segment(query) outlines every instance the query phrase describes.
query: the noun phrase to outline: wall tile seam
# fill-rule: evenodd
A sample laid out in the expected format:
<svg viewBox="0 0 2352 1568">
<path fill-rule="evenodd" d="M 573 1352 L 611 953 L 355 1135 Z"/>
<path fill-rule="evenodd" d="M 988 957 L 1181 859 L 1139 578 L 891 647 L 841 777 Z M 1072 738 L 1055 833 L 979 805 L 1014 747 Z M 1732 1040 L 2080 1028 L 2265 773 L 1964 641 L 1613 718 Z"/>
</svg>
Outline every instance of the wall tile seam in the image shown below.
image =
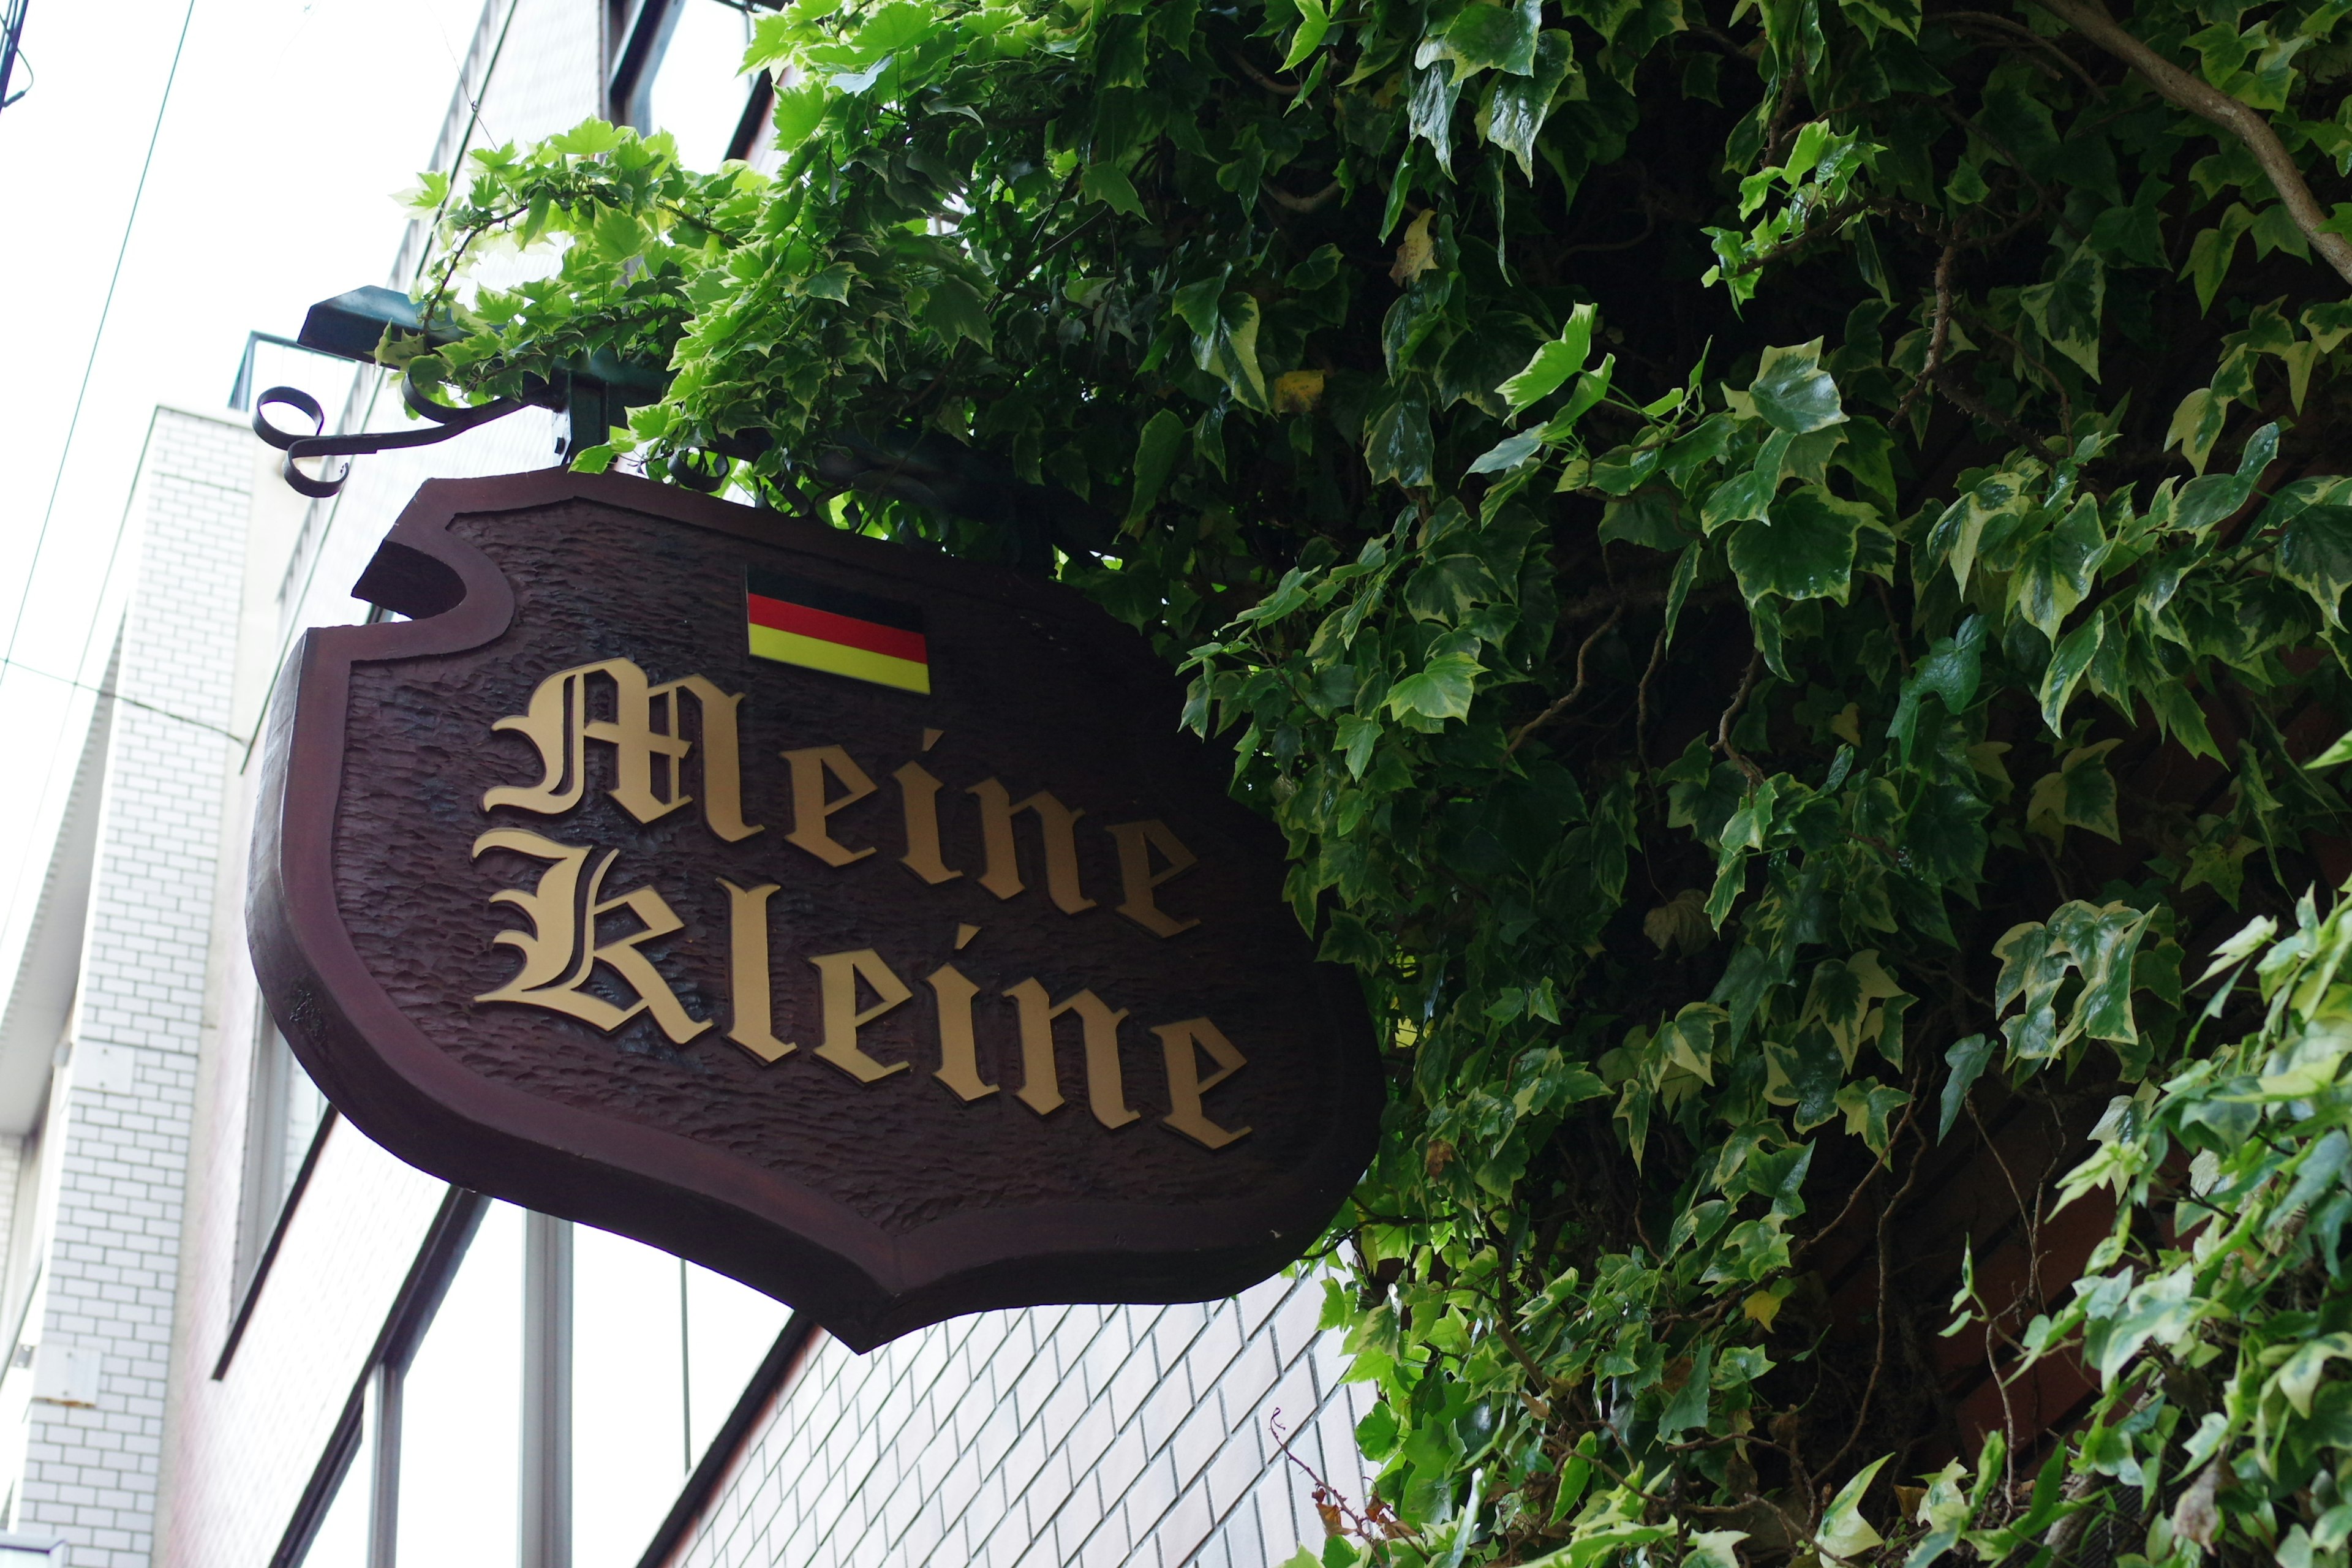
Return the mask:
<svg viewBox="0 0 2352 1568">
<path fill-rule="evenodd" d="M 1188 1496 L 1197 1491 L 1206 1497 L 1207 1477 L 1225 1453 L 1238 1451 L 1242 1433 L 1234 1431 L 1212 1454 L 1191 1482 L 1179 1487 L 1174 1495 L 1145 1528 L 1144 1534 L 1154 1529 Z M 1136 1484 L 1159 1455 L 1150 1455 L 1134 1473 L 1133 1478 L 1117 1490 L 1117 1506 L 1107 1498 L 1099 1511 L 1105 1521 L 1122 1510 L 1128 1499 L 1134 1495 Z M 1252 1428 L 1262 1476 L 1241 1493 L 1244 1500 L 1265 1484 L 1264 1474 L 1279 1473 L 1279 1449 L 1268 1454 L 1265 1442 L 1256 1441 Z M 1046 1517 L 1046 1523 L 1055 1525 L 1070 1504 L 1068 1494 L 1056 1502 Z M 1213 1535 L 1241 1505 L 1238 1501 L 1218 1515 L 1219 1522 L 1213 1527 Z M 1078 1479 L 1099 1473 L 1099 1464 L 1090 1465 Z M 1081 1542 L 1081 1547 L 1094 1540 L 1092 1527 Z M 1075 1495 L 1078 1480 L 1074 1480 L 1070 1495 Z M 1320 1410 L 1328 1399 L 1318 1403 L 1317 1415 Z M 965 1512 L 958 1512 L 959 1522 L 969 1515 Z"/>
<path fill-rule="evenodd" d="M 1197 1495 L 1207 1497 L 1209 1478 L 1222 1456 L 1236 1447 L 1242 1433 L 1237 1429 L 1190 1481 L 1182 1485 L 1162 1511 L 1138 1535 L 1152 1535 L 1187 1497 Z M 1213 1509 L 1213 1521 L 1209 1535 L 1203 1538 L 1203 1544 L 1223 1531 L 1228 1520 L 1265 1484 L 1265 1476 L 1278 1473 L 1282 1462 L 1278 1447 L 1273 1454 L 1268 1454 L 1263 1442 L 1257 1443 L 1262 1472 L 1258 1479 L 1242 1489 L 1235 1501 L 1221 1513 Z M 1319 1416 L 1323 1409 L 1341 1394 L 1336 1389 L 1317 1402 L 1315 1415 Z"/>
</svg>

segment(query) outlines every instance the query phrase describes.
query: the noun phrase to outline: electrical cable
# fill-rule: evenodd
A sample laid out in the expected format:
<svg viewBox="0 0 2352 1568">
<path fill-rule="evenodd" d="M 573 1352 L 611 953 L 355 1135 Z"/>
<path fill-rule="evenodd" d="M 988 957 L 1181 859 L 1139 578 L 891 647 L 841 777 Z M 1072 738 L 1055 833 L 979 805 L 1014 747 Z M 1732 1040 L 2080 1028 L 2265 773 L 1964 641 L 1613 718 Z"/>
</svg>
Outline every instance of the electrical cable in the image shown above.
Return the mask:
<svg viewBox="0 0 2352 1568">
<path fill-rule="evenodd" d="M 98 603 L 85 628 L 84 638 L 73 667 L 77 673 L 87 668 L 100 628 L 108 623 L 105 609 L 127 534 L 131 512 L 139 493 L 135 485 L 126 495 L 105 565 L 99 579 Z M 70 700 L 62 711 L 47 752 L 48 761 L 32 819 L 36 825 L 47 820 L 49 804 L 60 775 L 59 759 L 75 713 Z M 29 855 L 19 860 L 4 907 L 0 907 L 0 942 L 13 932 L 25 891 Z M 134 471 L 143 471 L 153 445 L 155 416 L 152 415 Z M 122 622 L 119 615 L 113 626 L 119 650 Z M 54 677 L 51 672 L 21 666 L 33 673 Z M 169 717 L 200 724 L 184 715 L 166 713 Z M 150 704 L 129 699 L 130 705 L 148 709 Z M 78 679 L 69 683 L 75 688 L 89 689 Z M 100 698 L 120 696 L 119 692 L 100 691 Z M 5 678 L 6 667 L 0 667 L 0 678 Z"/>
<path fill-rule="evenodd" d="M 105 296 L 35 545 L 12 619 L 5 653 L 0 653 L 0 689 L 11 670 L 21 668 L 14 658 L 34 580 L 45 549 L 62 481 L 128 249 L 193 19 L 196 0 L 188 0 Z M 104 614 L 104 602 L 127 529 L 131 500 L 127 494 L 100 587 L 100 601 L 86 626 L 83 646 L 76 664 L 73 684 L 78 687 Z M 45 816 L 58 770 L 58 752 L 72 718 L 69 703 L 54 739 L 35 816 L 37 823 Z M 27 867 L 20 858 L 0 919 L 0 942 L 13 930 L 25 889 Z M 16 14 L 19 27 L 29 0 L 19 0 Z"/>
<path fill-rule="evenodd" d="M 121 237 L 52 480 L 52 484 L 11 624 L 5 652 L 0 652 L 0 689 L 4 689 L 30 598 L 30 591 L 41 563 L 62 483 L 130 244 L 197 2 L 188 0 Z"/>
<path fill-rule="evenodd" d="M 30 0 L 11 0 L 6 16 L 0 19 L 0 109 L 4 109 L 23 97 L 29 86 L 12 94 L 9 89 L 16 64 L 23 55 L 21 41 Z"/>
<path fill-rule="evenodd" d="M 111 700 L 204 730 L 243 747 L 249 739 L 220 725 L 131 697 L 117 689 L 94 685 L 27 664 L 11 661 L 11 667 L 91 695 L 102 700 Z"/>
</svg>

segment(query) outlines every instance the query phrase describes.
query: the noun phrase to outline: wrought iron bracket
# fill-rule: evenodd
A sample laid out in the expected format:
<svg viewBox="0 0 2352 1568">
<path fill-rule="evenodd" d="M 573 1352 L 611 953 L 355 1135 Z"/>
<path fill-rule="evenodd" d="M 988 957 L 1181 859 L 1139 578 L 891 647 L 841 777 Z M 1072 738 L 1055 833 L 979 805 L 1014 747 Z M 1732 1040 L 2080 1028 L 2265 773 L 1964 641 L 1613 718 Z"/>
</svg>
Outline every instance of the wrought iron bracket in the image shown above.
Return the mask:
<svg viewBox="0 0 2352 1568">
<path fill-rule="evenodd" d="M 316 478 L 298 467 L 304 460 L 353 456 L 436 444 L 513 413 L 526 405 L 510 397 L 475 406 L 443 405 L 404 378 L 403 394 L 406 406 L 430 423 L 423 428 L 331 436 L 324 434 L 325 415 L 318 400 L 296 387 L 268 387 L 257 398 L 251 425 L 262 441 L 286 453 L 280 472 L 286 483 L 300 494 L 318 500 L 336 495 L 350 477 L 350 463 L 330 479 L 323 469 Z M 308 435 L 286 431 L 270 423 L 268 411 L 273 406 L 286 406 L 312 422 Z"/>
<path fill-rule="evenodd" d="M 1077 555 L 1114 552 L 1119 521 L 1066 489 L 1027 483 L 1006 460 L 933 430 L 897 429 L 868 433 L 843 429 L 811 439 L 812 470 L 823 486 L 901 500 L 986 525 L 1002 535 L 1007 563 L 1032 573 L 1051 573 L 1055 548 Z M 606 440 L 611 427 L 626 423 L 627 409 L 658 401 L 667 390 L 668 374 L 598 351 L 543 381 L 532 377 L 519 396 L 469 407 L 445 405 L 404 382 L 404 399 L 429 426 L 420 429 L 328 437 L 319 402 L 296 388 L 270 387 L 255 403 L 254 427 L 262 439 L 288 454 L 282 470 L 289 485 L 308 497 L 333 496 L 349 477 L 349 466 L 331 479 L 303 472 L 299 461 L 435 444 L 530 405 L 567 416 L 560 462 Z M 421 336 L 430 347 L 460 335 L 452 322 L 424 323 L 405 293 L 369 285 L 317 303 L 307 313 L 297 346 L 355 362 L 373 364 L 388 331 Z M 719 438 L 709 452 L 673 466 L 671 479 L 687 488 L 715 491 L 727 478 L 724 459 L 756 460 L 773 445 L 766 431 L 744 430 Z M 281 405 L 312 422 L 310 433 L 290 432 L 268 424 L 265 410 Z"/>
</svg>

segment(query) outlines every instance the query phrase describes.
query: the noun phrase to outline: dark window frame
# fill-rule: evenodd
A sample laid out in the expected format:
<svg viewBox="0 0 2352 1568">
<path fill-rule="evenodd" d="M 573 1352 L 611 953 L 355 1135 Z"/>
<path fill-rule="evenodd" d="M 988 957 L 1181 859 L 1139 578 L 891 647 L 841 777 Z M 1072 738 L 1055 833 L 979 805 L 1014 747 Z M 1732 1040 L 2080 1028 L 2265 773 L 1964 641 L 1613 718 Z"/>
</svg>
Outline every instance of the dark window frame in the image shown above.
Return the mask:
<svg viewBox="0 0 2352 1568">
<path fill-rule="evenodd" d="M 678 18 L 686 6 L 697 0 L 606 0 L 605 118 L 643 132 L 651 130 L 651 95 Z M 774 102 L 772 79 L 763 71 L 752 78 L 742 110 L 724 156 L 731 160 L 749 160 L 769 125 Z M 775 0 L 714 0 L 735 10 L 749 13 L 780 8 Z"/>
<path fill-rule="evenodd" d="M 238 1349 L 297 1210 L 317 1166 L 329 1136 L 341 1117 L 331 1103 L 323 1110 L 302 1161 L 278 1205 L 276 1219 L 238 1298 L 236 1309 L 211 1376 L 215 1382 L 224 1378 Z M 241 1228 L 247 1199 L 240 1193 Z M 246 1178 L 249 1182 L 252 1174 L 249 1160 Z"/>
<path fill-rule="evenodd" d="M 350 1468 L 359 1446 L 370 1384 L 383 1366 L 404 1372 L 448 1289 L 490 1203 L 484 1195 L 452 1185 L 446 1192 L 352 1387 L 342 1414 L 294 1510 L 268 1568 L 299 1568 Z"/>
<path fill-rule="evenodd" d="M 341 1414 L 294 1509 L 267 1568 L 299 1568 L 361 1450 L 362 1426 L 373 1417 L 378 1438 L 371 1467 L 368 1568 L 391 1568 L 396 1543 L 389 1513 L 396 1507 L 399 1436 L 404 1379 L 493 1200 L 455 1185 L 448 1188 L 347 1399 Z M 662 1568 L 686 1542 L 733 1471 L 772 1405 L 787 1392 L 807 1363 L 823 1332 L 812 1318 L 793 1310 L 687 1479 L 639 1561 L 639 1568 Z"/>
<path fill-rule="evenodd" d="M 731 1473 L 769 1405 L 792 1385 L 814 1352 L 823 1331 L 805 1314 L 794 1310 L 704 1453 L 640 1559 L 637 1568 L 662 1568 L 687 1541 Z"/>
</svg>

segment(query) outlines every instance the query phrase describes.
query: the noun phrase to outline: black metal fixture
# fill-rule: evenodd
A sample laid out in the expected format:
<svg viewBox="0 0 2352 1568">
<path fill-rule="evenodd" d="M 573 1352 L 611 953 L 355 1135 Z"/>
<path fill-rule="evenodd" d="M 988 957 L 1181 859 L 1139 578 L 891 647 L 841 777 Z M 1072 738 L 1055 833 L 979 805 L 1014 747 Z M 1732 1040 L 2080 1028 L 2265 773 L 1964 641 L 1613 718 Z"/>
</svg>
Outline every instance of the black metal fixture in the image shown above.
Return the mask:
<svg viewBox="0 0 2352 1568">
<path fill-rule="evenodd" d="M 1013 564 L 1050 571 L 1052 549 L 1093 556 L 1114 549 L 1118 520 L 1068 490 L 1024 482 L 1009 462 L 931 429 L 832 432 L 811 440 L 813 477 L 830 491 L 853 491 L 901 500 L 987 525 L 1004 537 Z M 327 435 L 320 404 L 299 388 L 270 387 L 256 398 L 252 426 L 262 439 L 288 455 L 281 472 L 291 489 L 316 499 L 335 495 L 350 473 L 313 476 L 296 466 L 301 461 L 436 444 L 531 405 L 568 416 L 560 461 L 607 440 L 611 427 L 626 423 L 626 409 L 656 402 L 667 390 L 669 373 L 627 363 L 601 350 L 546 380 L 531 377 L 520 395 L 470 407 L 447 405 L 404 382 L 404 401 L 427 425 L 406 430 Z M 429 345 L 456 339 L 455 326 L 426 329 L 406 294 L 370 285 L 312 306 L 292 346 L 370 364 L 388 330 L 422 334 Z M 735 432 L 673 467 L 677 482 L 709 492 L 724 483 L 730 459 L 755 461 L 774 445 L 764 430 Z M 271 407 L 287 407 L 311 423 L 308 432 L 282 430 L 267 418 Z"/>
<path fill-rule="evenodd" d="M 431 423 L 423 429 L 325 436 L 323 408 L 310 395 L 292 387 L 270 387 L 256 401 L 253 427 L 264 441 L 288 454 L 281 471 L 287 483 L 299 493 L 320 500 L 337 494 L 349 476 L 349 465 L 332 479 L 309 476 L 297 466 L 301 460 L 339 456 L 352 456 L 435 444 L 509 414 L 524 405 L 517 399 L 501 399 L 474 407 L 455 407 L 437 403 L 404 380 L 404 399 L 410 409 Z M 299 435 L 278 428 L 267 417 L 272 406 L 288 406 L 313 422 L 310 435 Z"/>
<path fill-rule="evenodd" d="M 297 466 L 304 460 L 437 444 L 530 405 L 570 415 L 569 427 L 560 456 L 567 461 L 586 447 L 602 443 L 614 425 L 625 422 L 625 408 L 658 400 L 669 379 L 598 353 L 551 383 L 534 377 L 520 396 L 473 406 L 446 405 L 404 379 L 403 395 L 406 407 L 427 422 L 424 428 L 326 435 L 323 407 L 298 387 L 268 387 L 254 400 L 252 424 L 257 437 L 288 455 L 280 472 L 297 492 L 320 500 L 337 494 L 349 476 L 349 465 L 339 474 L 312 476 Z M 389 331 L 423 334 L 428 345 L 455 339 L 455 328 L 426 330 L 409 297 L 393 289 L 368 285 L 312 306 L 296 340 L 266 340 L 357 363 L 376 363 L 376 352 Z M 288 408 L 311 423 L 308 432 L 281 429 L 268 417 L 273 407 Z"/>
</svg>

